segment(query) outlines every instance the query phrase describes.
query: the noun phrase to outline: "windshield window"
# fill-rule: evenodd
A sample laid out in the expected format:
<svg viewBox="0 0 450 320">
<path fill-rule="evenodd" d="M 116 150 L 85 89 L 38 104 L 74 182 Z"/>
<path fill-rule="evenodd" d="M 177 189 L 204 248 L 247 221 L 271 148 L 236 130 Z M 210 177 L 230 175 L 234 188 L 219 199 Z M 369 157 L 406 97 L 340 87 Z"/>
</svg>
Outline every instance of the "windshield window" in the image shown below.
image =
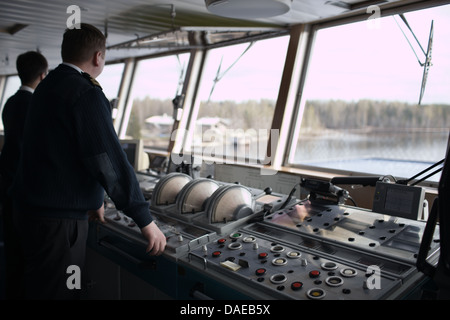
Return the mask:
<svg viewBox="0 0 450 320">
<path fill-rule="evenodd" d="M 429 70 L 423 97 L 420 106 L 419 102 L 424 72 L 425 55 L 399 15 L 381 18 L 374 24 L 370 20 L 317 30 L 308 71 L 297 129 L 289 160 L 291 164 L 316 167 L 341 172 L 356 172 L 409 178 L 444 158 L 447 147 L 450 124 L 450 64 L 448 59 L 450 52 L 450 5 L 406 13 L 406 20 L 426 53 L 427 53 L 432 20 L 434 28 L 432 51 L 432 65 Z M 436 174 L 429 180 L 437 182 L 441 174 Z"/>
</svg>

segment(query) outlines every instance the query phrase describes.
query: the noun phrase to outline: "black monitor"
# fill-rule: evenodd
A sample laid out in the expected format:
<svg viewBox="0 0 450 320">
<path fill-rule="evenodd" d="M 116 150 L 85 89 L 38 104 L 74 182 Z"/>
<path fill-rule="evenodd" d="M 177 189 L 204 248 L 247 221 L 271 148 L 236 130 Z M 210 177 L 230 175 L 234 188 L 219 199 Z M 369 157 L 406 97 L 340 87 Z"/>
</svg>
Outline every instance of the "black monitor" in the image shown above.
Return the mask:
<svg viewBox="0 0 450 320">
<path fill-rule="evenodd" d="M 136 139 L 124 139 L 119 141 L 127 157 L 129 162 L 136 171 L 147 169 L 149 165 L 148 155 L 144 152 L 143 148 L 143 144 L 142 140 Z"/>
</svg>

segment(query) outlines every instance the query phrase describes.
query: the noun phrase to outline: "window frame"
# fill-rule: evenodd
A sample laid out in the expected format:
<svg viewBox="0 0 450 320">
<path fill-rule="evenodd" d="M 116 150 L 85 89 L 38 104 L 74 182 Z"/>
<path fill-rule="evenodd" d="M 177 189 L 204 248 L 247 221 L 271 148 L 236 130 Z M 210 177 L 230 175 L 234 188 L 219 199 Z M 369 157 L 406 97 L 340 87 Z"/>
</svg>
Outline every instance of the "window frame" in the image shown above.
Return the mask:
<svg viewBox="0 0 450 320">
<path fill-rule="evenodd" d="M 123 66 L 117 91 L 114 98 L 112 99 L 116 99 L 115 103 L 112 107 L 112 111 L 113 123 L 115 124 L 117 120 L 115 119 L 121 118 L 121 114 L 120 109 L 122 97 L 121 99 L 121 94 L 123 91 L 125 85 L 126 87 L 125 81 L 125 77 L 127 66 L 127 61 L 123 59 L 118 59 L 120 60 L 116 60 L 108 61 L 105 65 L 102 74 L 108 66 L 122 64 Z M 110 103 L 111 101 L 105 94 L 105 96 L 108 100 Z M 100 85 L 102 85 L 101 81 L 100 80 Z M 117 133 L 117 129 L 116 127 L 116 131 Z"/>
<path fill-rule="evenodd" d="M 12 74 L 6 75 L 1 77 L 0 84 L 0 91 L 1 95 L 0 96 L 0 132 L 4 132 L 4 127 L 3 122 L 1 118 L 3 111 L 4 106 L 9 98 L 16 93 L 19 89 L 21 85 L 21 82 L 19 77 L 17 73 L 16 74 Z M 18 85 L 16 88 L 12 88 L 13 90 L 10 96 L 5 96 L 8 86 L 8 81 L 13 78 L 17 78 L 15 79 L 18 80 Z"/>
<path fill-rule="evenodd" d="M 183 149 L 195 156 L 197 154 L 193 148 L 192 140 L 194 133 L 201 103 L 199 95 L 199 88 L 202 82 L 202 78 L 204 77 L 204 68 L 207 61 L 212 50 L 240 44 L 248 44 L 252 42 L 262 41 L 275 38 L 287 37 L 287 46 L 285 55 L 286 57 L 284 61 L 280 76 L 280 83 L 278 88 L 281 88 L 286 68 L 287 58 L 291 41 L 293 36 L 289 30 L 280 30 L 280 32 L 275 34 L 235 40 L 227 42 L 208 46 L 202 49 L 202 59 L 201 64 L 196 81 L 196 88 L 195 97 L 191 107 L 191 115 L 188 120 L 186 135 L 183 144 Z M 268 159 L 250 159 L 246 153 L 245 158 L 239 157 L 235 154 L 233 155 L 232 159 L 225 154 L 214 156 L 206 156 L 201 153 L 201 157 L 211 162 L 218 161 L 218 163 L 261 166 Z M 278 93 L 274 100 L 275 105 L 270 127 L 268 129 L 269 131 L 273 129 L 274 121 L 277 115 L 278 104 L 280 97 L 280 93 L 278 90 Z M 270 154 L 273 161 L 273 156 L 274 150 L 270 150 L 270 136 L 266 150 L 266 156 Z M 231 159 L 233 163 L 228 163 Z M 278 149 L 278 143 L 275 147 Z"/>
<path fill-rule="evenodd" d="M 133 105 L 132 96 L 133 85 L 135 84 L 139 63 L 146 60 L 168 57 L 186 53 L 190 55 L 188 59 L 188 65 L 192 58 L 192 50 L 185 49 L 183 50 L 177 50 L 136 57 L 131 59 L 126 63 L 122 80 L 123 85 L 127 85 L 126 96 L 122 98 L 123 104 L 122 108 L 119 108 L 120 116 L 120 123 L 118 126 L 118 135 L 122 140 L 126 135 L 129 121 Z M 167 154 L 171 152 L 171 148 L 173 145 L 169 138 L 167 148 L 154 148 L 146 146 L 143 148 L 147 151 L 157 154 Z M 182 92 L 184 91 L 188 80 L 189 74 L 186 70 L 183 85 Z M 186 100 L 183 104 L 186 105 Z"/>
</svg>

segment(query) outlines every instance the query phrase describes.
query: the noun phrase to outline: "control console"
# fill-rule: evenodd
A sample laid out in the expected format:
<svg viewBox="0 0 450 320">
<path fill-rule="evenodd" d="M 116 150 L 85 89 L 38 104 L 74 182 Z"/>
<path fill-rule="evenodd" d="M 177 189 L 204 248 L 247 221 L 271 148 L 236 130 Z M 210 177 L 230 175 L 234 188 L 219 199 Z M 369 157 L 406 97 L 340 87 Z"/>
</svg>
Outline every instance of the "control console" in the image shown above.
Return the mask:
<svg viewBox="0 0 450 320">
<path fill-rule="evenodd" d="M 251 188 L 235 183 L 226 183 L 204 178 L 193 178 L 182 173 L 173 173 L 152 181 L 144 176 L 140 181 L 148 189 L 151 183 L 150 209 L 155 221 L 167 238 L 167 247 L 163 256 L 172 262 L 172 282 L 175 273 L 180 287 L 176 291 L 177 295 L 189 289 L 184 288 L 187 284 L 197 287 L 199 283 L 223 293 L 219 296 L 231 299 L 242 294 L 253 299 L 373 299 L 400 298 L 405 289 L 413 286 L 422 279 L 415 266 L 426 222 L 387 215 L 341 204 L 328 202 L 319 197 L 299 200 L 292 196 L 272 192 L 270 188 L 262 189 Z M 142 247 L 146 244 L 138 228 L 133 221 L 115 208 L 113 202 L 107 201 L 105 216 L 108 223 L 103 227 L 125 241 Z M 439 231 L 437 227 L 429 250 L 428 261 L 435 265 L 439 258 Z"/>
</svg>

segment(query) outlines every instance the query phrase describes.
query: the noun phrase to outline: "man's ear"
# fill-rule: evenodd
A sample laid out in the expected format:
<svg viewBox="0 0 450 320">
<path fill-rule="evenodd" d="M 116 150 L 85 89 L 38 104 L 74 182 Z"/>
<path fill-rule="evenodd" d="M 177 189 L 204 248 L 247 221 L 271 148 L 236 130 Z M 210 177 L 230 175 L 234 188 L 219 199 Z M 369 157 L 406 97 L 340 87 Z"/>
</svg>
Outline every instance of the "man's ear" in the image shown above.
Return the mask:
<svg viewBox="0 0 450 320">
<path fill-rule="evenodd" d="M 97 67 L 101 64 L 100 63 L 103 53 L 101 51 L 97 51 L 96 53 L 95 51 L 93 62 L 95 67 Z"/>
</svg>

